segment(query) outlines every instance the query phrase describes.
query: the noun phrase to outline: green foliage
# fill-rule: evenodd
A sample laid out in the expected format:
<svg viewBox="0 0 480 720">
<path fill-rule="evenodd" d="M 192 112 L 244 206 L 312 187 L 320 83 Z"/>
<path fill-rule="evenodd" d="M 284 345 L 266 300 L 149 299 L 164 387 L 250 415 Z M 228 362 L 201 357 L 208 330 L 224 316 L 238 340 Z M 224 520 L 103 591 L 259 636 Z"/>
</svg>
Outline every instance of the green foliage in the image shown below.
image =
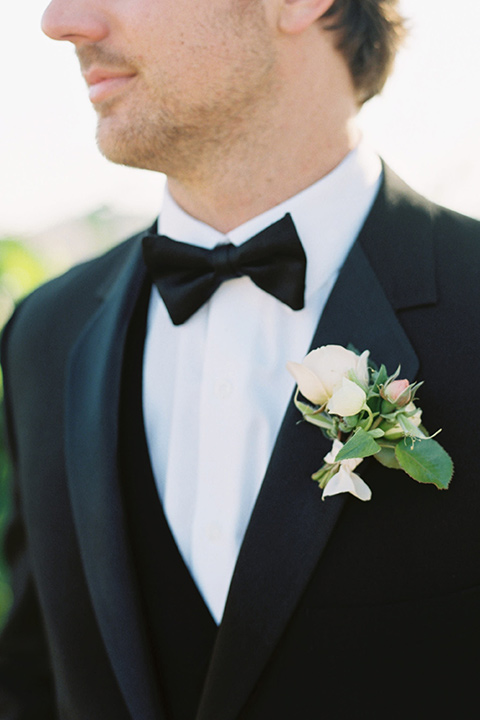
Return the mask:
<svg viewBox="0 0 480 720">
<path fill-rule="evenodd" d="M 26 240 L 16 237 L 0 237 L 0 332 L 8 320 L 17 302 L 40 284 L 54 275 L 67 269 L 70 265 L 83 259 L 114 244 L 118 236 L 126 235 L 132 230 L 131 219 L 112 215 L 107 208 L 102 208 L 87 216 L 69 221 L 62 228 L 61 234 L 63 245 L 58 246 L 56 241 L 59 237 L 58 229 L 44 235 L 44 244 L 40 246 L 38 236 L 36 239 L 37 247 L 41 247 L 41 254 L 32 250 L 33 245 Z M 0 375 L 0 627 L 11 600 L 11 595 L 2 554 L 3 538 L 10 508 L 10 471 L 5 441 L 4 425 L 2 380 Z M 67 246 L 64 238 L 69 238 Z"/>
<path fill-rule="evenodd" d="M 405 438 L 395 448 L 395 455 L 402 469 L 415 480 L 422 483 L 434 483 L 438 489 L 447 489 L 453 474 L 453 463 L 449 455 L 435 440 L 428 438 L 421 440 L 417 439 Z"/>
<path fill-rule="evenodd" d="M 294 401 L 304 420 L 318 426 L 326 436 L 334 441 L 335 456 L 330 452 L 324 459 L 324 464 L 312 477 L 323 490 L 330 480 L 338 473 L 337 484 L 323 496 L 349 491 L 364 501 L 370 499 L 371 493 L 360 478 L 351 472 L 365 458 L 373 456 L 383 465 L 391 469 L 399 469 L 420 483 L 430 483 L 441 489 L 448 489 L 454 469 L 452 460 L 443 448 L 429 436 L 421 421 L 422 410 L 415 404 L 415 395 L 422 382 L 412 383 L 406 378 L 400 379 L 401 366 L 389 377 L 385 366 L 369 366 L 369 378 L 365 377 L 365 367 L 361 372 L 364 377 L 357 377 L 358 369 L 352 368 L 339 377 L 343 385 L 330 388 L 330 396 L 324 391 L 323 381 L 330 382 L 335 369 L 319 363 L 316 368 L 304 368 L 308 378 L 313 378 L 322 390 L 318 397 L 328 396 L 322 406 L 309 405 L 299 400 L 300 388 L 296 392 Z M 311 352 L 308 357 L 328 350 L 329 345 Z M 359 365 L 367 355 L 367 351 L 358 360 Z"/>
<path fill-rule="evenodd" d="M 380 445 L 375 440 L 369 432 L 367 432 L 360 427 L 348 440 L 335 458 L 335 462 L 339 462 L 344 460 L 356 458 L 364 458 L 378 453 L 381 449 Z"/>
<path fill-rule="evenodd" d="M 16 302 L 46 278 L 47 274 L 40 260 L 19 240 L 11 238 L 0 239 L 0 327 L 2 328 L 13 310 Z M 3 383 L 0 375 L 0 539 L 3 539 L 4 533 L 10 510 L 10 471 L 5 439 L 3 404 Z M 2 553 L 0 551 L 0 626 L 11 603 L 11 593 Z"/>
</svg>

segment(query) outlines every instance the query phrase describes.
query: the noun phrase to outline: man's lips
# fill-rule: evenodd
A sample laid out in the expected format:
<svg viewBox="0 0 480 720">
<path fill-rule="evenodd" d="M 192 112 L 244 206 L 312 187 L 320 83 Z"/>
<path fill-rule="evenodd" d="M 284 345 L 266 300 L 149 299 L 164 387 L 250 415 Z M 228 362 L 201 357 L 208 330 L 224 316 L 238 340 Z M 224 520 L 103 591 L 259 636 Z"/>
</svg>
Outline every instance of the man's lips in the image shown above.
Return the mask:
<svg viewBox="0 0 480 720">
<path fill-rule="evenodd" d="M 124 88 L 127 84 L 133 80 L 136 74 L 126 71 L 111 71 L 94 68 L 84 73 L 84 77 L 89 88 L 89 98 L 92 103 L 98 103 L 114 95 Z"/>
</svg>

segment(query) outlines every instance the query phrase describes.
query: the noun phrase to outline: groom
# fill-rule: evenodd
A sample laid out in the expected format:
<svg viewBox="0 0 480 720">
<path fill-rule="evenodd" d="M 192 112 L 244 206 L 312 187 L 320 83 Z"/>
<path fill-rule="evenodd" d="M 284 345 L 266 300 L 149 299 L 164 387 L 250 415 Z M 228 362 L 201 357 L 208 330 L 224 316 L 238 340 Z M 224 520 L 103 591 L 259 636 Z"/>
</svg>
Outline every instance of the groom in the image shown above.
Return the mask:
<svg viewBox="0 0 480 720">
<path fill-rule="evenodd" d="M 478 223 L 437 207 L 413 193 L 360 141 L 354 120 L 360 105 L 383 88 L 404 31 L 394 0 L 53 0 L 43 16 L 43 30 L 53 38 L 73 42 L 98 120 L 98 147 L 113 162 L 165 172 L 169 180 L 161 215 L 154 227 L 39 289 L 21 304 L 4 333 L 2 354 L 9 439 L 15 475 L 15 508 L 5 550 L 13 571 L 15 600 L 0 642 L 0 718 L 12 720 L 227 720 L 470 717 L 476 700 L 480 652 L 480 486 L 475 442 L 478 422 L 480 233 Z M 456 473 L 448 492 L 415 482 L 403 473 L 367 459 L 358 470 L 374 494 L 368 503 L 346 494 L 325 498 L 311 478 L 332 446 L 315 426 L 302 423 L 291 399 L 294 383 L 284 366 L 324 344 L 352 345 L 411 381 L 424 380 L 418 399 L 428 431 L 442 430 L 441 443 L 454 459 Z"/>
</svg>

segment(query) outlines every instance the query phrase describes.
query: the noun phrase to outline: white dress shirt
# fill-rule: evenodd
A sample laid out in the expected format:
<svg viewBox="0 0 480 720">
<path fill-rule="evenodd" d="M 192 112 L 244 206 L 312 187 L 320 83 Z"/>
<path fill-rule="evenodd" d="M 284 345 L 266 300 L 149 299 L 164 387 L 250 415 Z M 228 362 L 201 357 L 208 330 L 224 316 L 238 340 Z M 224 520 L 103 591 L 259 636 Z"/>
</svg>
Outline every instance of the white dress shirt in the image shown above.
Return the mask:
<svg viewBox="0 0 480 720">
<path fill-rule="evenodd" d="M 156 484 L 168 522 L 182 556 L 215 621 L 220 623 L 239 550 L 274 446 L 275 439 L 296 383 L 284 367 L 288 360 L 300 361 L 307 353 L 320 316 L 343 263 L 376 197 L 381 177 L 381 160 L 362 143 L 336 169 L 307 189 L 225 235 L 184 213 L 166 190 L 158 231 L 176 240 L 210 248 L 228 241 L 237 246 L 290 212 L 307 256 L 305 308 L 296 312 L 257 287 L 247 276 L 224 282 L 207 303 L 181 326 L 174 326 L 155 287 L 150 302 L 144 358 L 143 403 L 147 441 Z"/>
</svg>

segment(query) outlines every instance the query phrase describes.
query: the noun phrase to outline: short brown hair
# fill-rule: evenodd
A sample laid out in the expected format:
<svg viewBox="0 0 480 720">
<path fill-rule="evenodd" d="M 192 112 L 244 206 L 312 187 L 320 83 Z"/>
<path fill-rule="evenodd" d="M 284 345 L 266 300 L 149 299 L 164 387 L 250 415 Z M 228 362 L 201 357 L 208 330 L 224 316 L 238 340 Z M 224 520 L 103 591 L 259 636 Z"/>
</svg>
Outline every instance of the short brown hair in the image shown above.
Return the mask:
<svg viewBox="0 0 480 720">
<path fill-rule="evenodd" d="M 349 66 L 358 99 L 360 105 L 381 91 L 393 67 L 395 56 L 406 34 L 405 22 L 398 10 L 398 0 L 335 0 L 322 19 L 327 18 L 326 29 L 335 31 L 339 34 L 337 47 L 344 56 Z"/>
</svg>

